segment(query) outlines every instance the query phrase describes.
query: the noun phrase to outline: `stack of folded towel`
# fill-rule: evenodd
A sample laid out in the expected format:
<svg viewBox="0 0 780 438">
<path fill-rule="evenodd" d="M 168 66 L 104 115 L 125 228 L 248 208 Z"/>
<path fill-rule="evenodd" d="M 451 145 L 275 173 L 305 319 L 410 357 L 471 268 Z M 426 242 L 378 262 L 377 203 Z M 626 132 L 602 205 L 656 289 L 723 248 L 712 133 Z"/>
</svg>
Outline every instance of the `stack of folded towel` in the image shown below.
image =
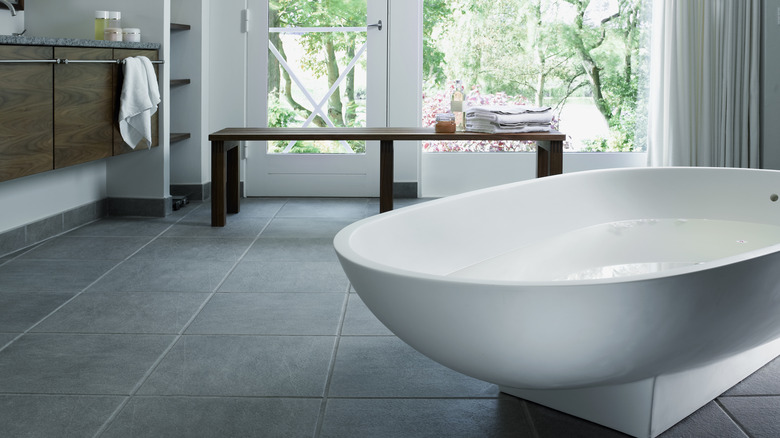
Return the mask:
<svg viewBox="0 0 780 438">
<path fill-rule="evenodd" d="M 490 106 L 481 106 L 469 107 L 466 112 L 466 131 L 489 133 L 514 133 L 537 132 L 550 132 L 553 115 L 551 108 L 547 107 L 536 107 L 525 105 L 494 105 Z"/>
</svg>

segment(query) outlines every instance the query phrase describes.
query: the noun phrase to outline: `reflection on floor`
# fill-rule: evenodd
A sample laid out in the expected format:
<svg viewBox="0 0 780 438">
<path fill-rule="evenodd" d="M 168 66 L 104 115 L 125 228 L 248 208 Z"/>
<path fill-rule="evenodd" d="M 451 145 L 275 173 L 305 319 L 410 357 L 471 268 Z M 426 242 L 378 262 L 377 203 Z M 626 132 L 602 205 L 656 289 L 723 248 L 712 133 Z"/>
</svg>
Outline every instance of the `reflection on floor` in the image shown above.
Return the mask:
<svg viewBox="0 0 780 438">
<path fill-rule="evenodd" d="M 376 199 L 291 199 L 263 198 L 242 200 L 242 213 L 229 217 L 226 228 L 211 228 L 209 204 L 192 204 L 164 219 L 110 218 L 95 222 L 26 250 L 0 257 L 0 436 L 217 437 L 241 436 L 362 437 L 619 437 L 623 434 L 499 393 L 496 386 L 458 374 L 428 360 L 397 339 L 374 318 L 350 287 L 332 249 L 332 236 L 345 225 L 379 211 Z M 673 428 L 662 436 L 780 437 L 780 360 L 776 360 Z"/>
</svg>

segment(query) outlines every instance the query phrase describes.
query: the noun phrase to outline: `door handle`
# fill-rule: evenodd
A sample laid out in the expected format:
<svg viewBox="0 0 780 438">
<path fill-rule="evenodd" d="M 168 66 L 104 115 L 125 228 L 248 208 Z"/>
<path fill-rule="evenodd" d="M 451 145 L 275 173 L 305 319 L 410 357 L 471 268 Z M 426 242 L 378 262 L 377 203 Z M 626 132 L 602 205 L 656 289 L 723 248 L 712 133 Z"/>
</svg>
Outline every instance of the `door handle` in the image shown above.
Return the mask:
<svg viewBox="0 0 780 438">
<path fill-rule="evenodd" d="M 382 29 L 383 25 L 382 20 L 377 20 L 379 21 L 375 24 L 371 24 L 367 25 L 367 29 L 368 28 L 376 27 L 380 32 Z"/>
</svg>

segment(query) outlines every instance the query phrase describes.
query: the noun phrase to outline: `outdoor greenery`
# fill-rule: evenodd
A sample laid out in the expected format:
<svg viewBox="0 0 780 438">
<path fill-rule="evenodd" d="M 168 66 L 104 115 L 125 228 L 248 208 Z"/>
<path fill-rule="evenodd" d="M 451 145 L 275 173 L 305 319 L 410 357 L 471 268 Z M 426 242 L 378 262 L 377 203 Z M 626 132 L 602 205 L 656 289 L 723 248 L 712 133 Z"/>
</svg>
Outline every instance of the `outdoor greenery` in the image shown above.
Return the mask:
<svg viewBox="0 0 780 438">
<path fill-rule="evenodd" d="M 270 0 L 269 5 L 269 27 L 366 27 L 366 0 L 322 0 L 310 1 L 288 0 Z M 302 66 L 305 71 L 323 79 L 322 88 L 327 90 L 333 86 L 348 63 L 354 58 L 356 51 L 365 41 L 365 34 L 355 33 L 312 32 L 299 35 L 300 43 L 305 50 Z M 307 102 L 298 102 L 293 94 L 294 81 L 272 53 L 268 55 L 269 126 L 291 126 L 295 119 L 305 120 L 313 114 Z M 361 91 L 355 88 L 355 68 L 347 73 L 342 86 L 329 97 L 327 104 L 327 115 L 335 127 L 361 126 L 359 115 L 361 111 L 358 97 Z M 283 39 L 279 33 L 269 33 L 269 40 L 287 61 Z M 296 153 L 309 153 L 320 151 L 310 142 L 298 142 L 291 152 Z M 349 142 L 356 153 L 364 152 L 364 142 Z M 312 122 L 315 126 L 325 127 L 328 123 L 318 114 Z M 278 152 L 287 145 L 283 142 L 277 142 L 273 147 Z M 338 152 L 338 142 L 333 146 Z"/>
<path fill-rule="evenodd" d="M 467 85 L 469 103 L 525 103 L 561 109 L 571 97 L 589 97 L 609 125 L 610 135 L 606 138 L 590 138 L 585 149 L 597 151 L 636 151 L 645 149 L 645 135 L 636 131 L 647 122 L 640 91 L 645 69 L 642 10 L 645 0 L 424 0 L 423 35 L 424 124 L 431 123 L 436 112 L 446 111 L 453 80 L 460 79 Z M 366 0 L 269 0 L 269 27 L 366 27 Z M 304 53 L 301 68 L 323 83 L 316 88 L 331 89 L 367 36 L 363 32 L 311 32 L 295 36 Z M 295 82 L 273 55 L 268 53 L 269 126 L 297 126 L 312 115 L 311 103 L 297 100 L 294 94 Z M 354 68 L 327 101 L 327 115 L 334 126 L 352 127 L 363 123 L 365 90 L 356 90 Z M 270 32 L 269 41 L 286 61 L 285 39 L 280 33 Z M 492 146 L 488 150 L 530 150 L 528 145 L 503 145 L 497 149 Z M 299 143 L 291 152 L 307 153 L 315 150 L 314 146 Z M 327 121 L 317 114 L 311 122 L 316 126 L 327 126 Z M 287 143 L 280 142 L 273 146 L 279 152 Z M 351 145 L 360 153 L 364 145 Z"/>
<path fill-rule="evenodd" d="M 642 19 L 643 0 L 424 0 L 424 78 L 426 95 L 439 93 L 449 86 L 449 81 L 460 79 L 485 95 L 504 93 L 539 106 L 552 106 L 559 110 L 571 96 L 588 96 L 610 126 L 610 137 L 593 139 L 589 143 L 590 150 L 635 151 L 645 149 L 644 135 L 636 131 L 645 121 L 641 105 L 640 87 L 646 59 L 642 37 L 645 23 Z"/>
</svg>

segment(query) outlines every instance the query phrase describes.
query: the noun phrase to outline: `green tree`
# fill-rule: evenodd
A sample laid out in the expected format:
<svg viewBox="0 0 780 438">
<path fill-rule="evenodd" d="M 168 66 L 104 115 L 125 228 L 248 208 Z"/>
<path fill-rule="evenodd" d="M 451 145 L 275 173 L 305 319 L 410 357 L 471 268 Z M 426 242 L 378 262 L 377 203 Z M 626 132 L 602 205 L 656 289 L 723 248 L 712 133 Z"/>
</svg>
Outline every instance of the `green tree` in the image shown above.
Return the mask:
<svg viewBox="0 0 780 438">
<path fill-rule="evenodd" d="M 366 14 L 366 0 L 329 0 L 309 1 L 287 0 L 272 0 L 269 4 L 269 26 L 274 27 L 356 27 L 365 26 Z M 347 64 L 355 55 L 357 45 L 365 42 L 365 37 L 359 37 L 352 33 L 325 33 L 315 32 L 302 35 L 302 43 L 307 54 L 302 65 L 306 69 L 326 79 L 327 89 L 332 88 L 340 76 L 342 66 Z M 345 77 L 344 92 L 346 105 L 343 100 L 340 85 L 329 98 L 327 110 L 328 118 L 337 126 L 353 126 L 356 120 L 357 106 L 355 88 L 354 68 Z M 282 96 L 289 105 L 304 118 L 308 118 L 313 111 L 294 99 L 292 92 L 292 79 L 284 68 L 275 60 L 273 55 L 269 53 L 269 94 L 277 93 Z M 284 44 L 278 34 L 271 34 L 270 41 L 277 49 L 285 60 Z M 317 115 L 314 119 L 315 126 L 326 127 L 326 121 Z"/>
<path fill-rule="evenodd" d="M 535 104 L 561 107 L 570 96 L 585 95 L 590 97 L 613 131 L 622 148 L 632 148 L 637 124 L 638 81 L 640 61 L 641 10 L 645 0 L 618 0 L 617 12 L 605 13 L 611 3 L 595 0 L 425 0 L 426 5 L 431 2 L 434 16 L 425 19 L 425 25 L 435 27 L 423 33 L 439 39 L 430 42 L 444 52 L 444 60 L 434 56 L 426 72 L 429 86 L 438 86 L 439 82 L 429 79 L 444 76 L 450 80 L 461 79 L 468 85 L 479 85 L 484 94 L 502 92 L 512 95 L 522 95 Z M 439 16 L 434 12 L 449 10 L 451 17 Z"/>
<path fill-rule="evenodd" d="M 423 81 L 430 84 L 435 87 L 441 87 L 447 80 L 444 69 L 446 63 L 445 54 L 440 48 L 437 37 L 437 33 L 446 31 L 452 11 L 449 6 L 447 0 L 425 0 L 423 5 L 424 9 L 423 16 Z"/>
</svg>

